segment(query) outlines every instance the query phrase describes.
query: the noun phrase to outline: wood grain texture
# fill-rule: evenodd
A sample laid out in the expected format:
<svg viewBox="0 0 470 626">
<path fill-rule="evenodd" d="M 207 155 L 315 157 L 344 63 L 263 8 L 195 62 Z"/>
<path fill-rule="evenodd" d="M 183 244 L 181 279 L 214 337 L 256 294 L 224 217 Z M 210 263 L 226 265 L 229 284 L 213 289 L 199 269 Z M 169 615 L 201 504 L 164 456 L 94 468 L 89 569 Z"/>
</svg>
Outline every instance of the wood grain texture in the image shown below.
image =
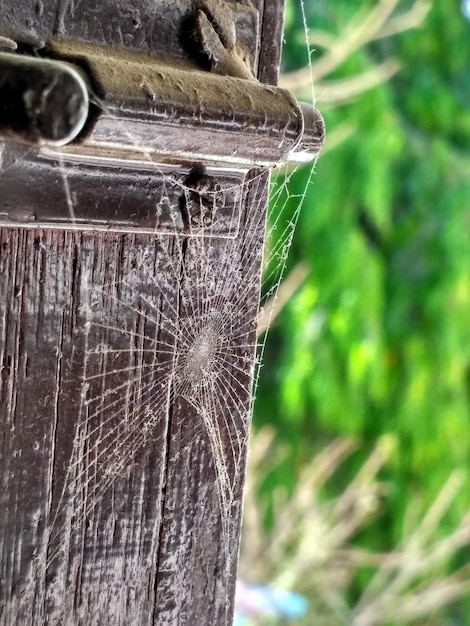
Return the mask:
<svg viewBox="0 0 470 626">
<path fill-rule="evenodd" d="M 119 293 L 119 301 L 113 292 L 117 276 L 125 273 L 143 247 L 156 244 L 147 238 L 106 237 L 10 229 L 2 231 L 1 256 L 2 295 L 1 300 L 2 372 L 1 419 L 3 429 L 1 461 L 3 482 L 1 494 L 2 580 L 2 624 L 28 624 L 58 623 L 145 623 L 153 598 L 152 572 L 156 566 L 160 512 L 159 498 L 165 466 L 166 444 L 166 411 L 162 411 L 146 442 L 126 448 L 125 441 L 135 429 L 120 423 L 131 420 L 141 370 L 118 371 L 130 366 L 126 358 L 145 358 L 144 347 L 128 353 L 129 335 L 111 330 L 124 324 L 136 329 L 143 317 L 122 304 L 127 294 Z M 111 359 L 92 360 L 91 351 L 104 342 L 118 352 L 121 362 Z M 90 283 L 100 285 L 97 296 L 90 288 Z M 105 322 L 109 329 L 89 324 Z M 138 589 L 150 599 L 144 603 Z M 156 250 L 155 269 L 160 258 Z"/>
<path fill-rule="evenodd" d="M 232 612 L 254 348 L 264 216 L 265 175 L 257 178 L 245 202 L 250 216 L 237 240 L 159 238 L 11 229 L 1 231 L 0 347 L 2 362 L 0 417 L 2 426 L 0 518 L 2 593 L 0 615 L 1 624 L 193 624 L 230 624 Z M 184 345 L 207 314 L 227 313 L 217 328 L 227 344 L 223 365 L 199 374 Z M 203 335 L 195 336 L 196 347 Z"/>
</svg>

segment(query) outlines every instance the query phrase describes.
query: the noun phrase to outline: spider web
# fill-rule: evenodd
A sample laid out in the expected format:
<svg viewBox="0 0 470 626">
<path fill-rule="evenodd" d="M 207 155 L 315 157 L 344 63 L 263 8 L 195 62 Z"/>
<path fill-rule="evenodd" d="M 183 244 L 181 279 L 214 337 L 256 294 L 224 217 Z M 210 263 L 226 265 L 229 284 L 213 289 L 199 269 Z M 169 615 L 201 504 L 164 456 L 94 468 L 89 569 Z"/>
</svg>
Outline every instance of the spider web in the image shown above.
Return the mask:
<svg viewBox="0 0 470 626">
<path fill-rule="evenodd" d="M 237 188 L 209 189 L 195 197 L 194 188 L 160 170 L 170 186 L 179 185 L 186 210 L 186 231 L 181 233 L 181 217 L 176 215 L 173 234 L 156 232 L 154 237 L 113 237 L 118 254 L 106 260 L 92 239 L 74 234 L 80 270 L 77 274 L 80 307 L 76 313 L 76 344 L 67 373 L 71 387 L 79 388 L 73 443 L 62 455 L 63 481 L 50 504 L 47 530 L 41 550 L 44 559 L 36 559 L 30 579 L 33 589 L 53 572 L 55 589 L 67 587 L 71 571 L 78 567 L 66 559 L 72 545 L 83 544 L 93 556 L 81 568 L 90 568 L 115 532 L 125 532 L 123 519 L 103 522 L 104 498 L 119 512 L 138 464 L 160 465 L 160 490 L 165 491 L 164 468 L 173 463 L 189 464 L 195 453 L 201 456 L 200 466 L 213 468 L 209 492 L 195 496 L 214 501 L 222 538 L 220 595 L 224 596 L 237 554 L 240 507 L 251 410 L 269 325 L 284 272 L 295 228 L 308 188 L 294 199 L 288 187 L 292 173 L 272 178 L 267 220 L 263 207 L 269 181 L 265 171 L 252 169 Z M 73 222 L 76 208 L 66 156 L 58 156 L 64 201 Z M 216 229 L 223 194 L 238 198 L 223 237 Z M 156 529 L 145 529 L 150 564 L 158 549 L 159 537 Z M 145 164 L 159 169 L 153 154 L 144 152 L 134 137 L 134 148 Z M 125 612 L 125 597 L 116 589 L 114 595 L 121 603 L 107 609 L 116 619 Z M 47 615 L 72 614 L 73 608 L 50 605 Z M 145 485 L 134 508 L 137 516 L 149 494 Z M 82 362 L 83 380 L 74 380 L 74 363 Z M 120 579 L 123 560 L 116 558 L 116 582 Z M 15 163 L 6 161 L 0 177 Z M 20 158 L 27 159 L 31 149 L 24 149 Z M 257 331 L 258 320 L 264 329 L 260 337 Z"/>
</svg>

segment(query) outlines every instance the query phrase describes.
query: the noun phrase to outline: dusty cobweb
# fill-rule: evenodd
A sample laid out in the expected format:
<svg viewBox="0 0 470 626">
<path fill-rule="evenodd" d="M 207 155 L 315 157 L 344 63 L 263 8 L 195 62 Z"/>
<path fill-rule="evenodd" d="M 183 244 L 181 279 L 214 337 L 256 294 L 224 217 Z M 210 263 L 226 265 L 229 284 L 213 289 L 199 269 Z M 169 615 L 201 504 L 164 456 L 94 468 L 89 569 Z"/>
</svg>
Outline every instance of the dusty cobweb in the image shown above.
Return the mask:
<svg viewBox="0 0 470 626">
<path fill-rule="evenodd" d="M 194 448 L 209 457 L 213 475 L 212 488 L 220 523 L 225 577 L 230 574 L 236 553 L 241 485 L 243 481 L 251 409 L 253 382 L 257 380 L 266 334 L 258 339 L 257 324 L 269 325 L 303 196 L 296 198 L 294 214 L 287 180 L 276 177 L 271 186 L 270 213 L 266 238 L 264 200 L 269 182 L 266 171 L 249 170 L 238 185 L 204 187 L 202 194 L 195 194 L 194 179 L 203 180 L 208 172 L 199 165 L 176 177 L 163 169 L 164 186 L 181 191 L 181 204 L 173 214 L 173 228 L 144 237 L 137 234 L 122 241 L 120 233 L 110 237 L 117 254 L 105 259 L 91 237 L 76 234 L 77 298 L 79 302 L 72 360 L 64 369 L 64 385 L 79 389 L 74 415 L 69 410 L 60 429 L 71 420 L 74 425 L 73 441 L 58 454 L 59 475 L 49 507 L 46 539 L 38 550 L 33 566 L 29 582 L 34 587 L 53 575 L 55 588 L 67 585 L 71 544 L 82 545 L 98 559 L 112 527 L 125 530 L 125 519 L 118 514 L 127 498 L 126 485 L 132 482 L 135 468 L 159 449 L 162 458 L 151 462 L 164 464 Z M 72 224 L 77 213 L 74 179 L 69 174 L 74 165 L 65 150 L 57 154 L 63 196 Z M 167 446 L 174 411 L 188 415 L 181 427 L 182 441 L 177 452 Z M 159 540 L 158 529 L 145 529 L 149 555 L 154 554 Z M 103 523 L 103 499 L 111 503 L 115 521 Z M 147 505 L 144 488 L 133 506 L 136 514 Z M 154 154 L 145 155 L 144 167 L 160 168 Z M 7 156 L 2 175 L 16 163 Z M 224 198 L 234 201 L 233 211 L 227 213 Z M 81 381 L 76 379 L 74 359 L 83 373 Z M 163 191 L 158 202 L 164 204 L 170 201 Z"/>
<path fill-rule="evenodd" d="M 268 219 L 263 208 L 269 184 L 268 172 L 258 169 L 247 170 L 239 180 L 223 187 L 206 182 L 214 179 L 202 165 L 187 166 L 177 175 L 160 165 L 158 156 L 143 148 L 135 137 L 133 149 L 143 169 L 158 171 L 163 183 L 156 210 L 167 211 L 171 196 L 164 189 L 179 190 L 181 204 L 169 212 L 173 223 L 149 237 L 136 234 L 122 242 L 118 233 L 112 241 L 117 254 L 106 260 L 90 239 L 76 234 L 79 302 L 75 358 L 82 362 L 83 380 L 73 380 L 73 365 L 67 373 L 69 386 L 80 386 L 75 415 L 68 416 L 74 423 L 74 437 L 68 450 L 61 451 L 62 484 L 58 484 L 50 504 L 47 540 L 41 548 L 46 571 L 67 570 L 66 556 L 71 543 L 87 545 L 99 558 L 98 535 L 103 532 L 101 501 L 106 498 L 119 510 L 127 481 L 132 481 L 133 470 L 143 457 L 150 458 L 156 448 L 162 451 L 164 464 L 195 446 L 209 456 L 213 477 L 212 485 L 220 523 L 226 575 L 230 574 L 236 553 L 240 491 L 243 483 L 251 409 L 268 329 L 274 310 L 297 220 L 308 188 L 295 199 L 289 190 L 290 173 L 272 178 Z M 77 201 L 71 172 L 76 164 L 65 149 L 49 155 L 60 175 L 62 198 L 72 225 L 76 221 Z M 174 452 L 166 445 L 174 413 L 185 413 L 192 422 L 181 426 L 181 451 Z M 0 177 L 16 165 L 15 158 L 28 159 L 30 148 L 3 162 Z M 156 529 L 145 530 L 152 545 L 159 542 Z M 47 578 L 37 572 L 30 580 Z M 229 197 L 233 210 L 225 210 Z M 67 575 L 63 573 L 61 584 L 66 584 Z M 116 159 L 115 167 L 126 167 Z M 258 324 L 264 329 L 260 336 L 257 331 Z"/>
</svg>

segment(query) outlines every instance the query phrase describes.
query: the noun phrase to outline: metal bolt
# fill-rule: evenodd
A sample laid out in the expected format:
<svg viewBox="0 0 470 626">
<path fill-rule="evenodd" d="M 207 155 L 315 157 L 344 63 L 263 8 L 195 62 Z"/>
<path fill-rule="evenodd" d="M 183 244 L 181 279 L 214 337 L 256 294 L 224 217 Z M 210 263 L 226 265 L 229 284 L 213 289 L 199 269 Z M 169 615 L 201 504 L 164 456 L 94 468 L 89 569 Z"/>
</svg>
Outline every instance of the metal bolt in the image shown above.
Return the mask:
<svg viewBox="0 0 470 626">
<path fill-rule="evenodd" d="M 219 74 L 240 78 L 253 80 L 254 76 L 237 49 L 236 42 L 236 29 L 231 8 L 222 0 L 200 0 L 196 5 L 195 20 L 195 37 L 202 54 L 209 62 L 212 71 Z"/>
<path fill-rule="evenodd" d="M 0 52 L 15 52 L 17 49 L 17 43 L 8 37 L 0 36 Z"/>
</svg>

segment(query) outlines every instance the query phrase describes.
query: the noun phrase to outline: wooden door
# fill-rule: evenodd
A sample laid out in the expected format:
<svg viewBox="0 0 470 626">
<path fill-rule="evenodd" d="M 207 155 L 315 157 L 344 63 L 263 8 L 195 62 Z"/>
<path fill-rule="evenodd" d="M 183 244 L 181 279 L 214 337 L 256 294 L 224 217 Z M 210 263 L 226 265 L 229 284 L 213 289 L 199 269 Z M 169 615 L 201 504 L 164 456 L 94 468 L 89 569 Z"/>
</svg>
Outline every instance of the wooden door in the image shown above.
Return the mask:
<svg viewBox="0 0 470 626">
<path fill-rule="evenodd" d="M 185 37 L 203 3 L 140 0 L 133 3 L 4 0 L 0 9 L 0 35 L 19 42 L 19 54 L 47 56 L 76 63 L 86 75 L 95 113 L 89 120 L 104 119 L 98 148 L 89 127 L 67 148 L 22 142 L 17 130 L 2 140 L 0 175 L 0 389 L 1 457 L 0 530 L 1 624 L 223 625 L 231 623 L 241 514 L 241 502 L 256 345 L 256 332 L 268 175 L 265 170 L 206 164 L 160 150 L 158 159 L 147 142 L 153 130 L 135 112 L 131 93 L 124 94 L 112 113 L 103 98 L 87 45 L 104 54 L 121 54 L 166 55 L 159 67 L 212 63 L 202 41 L 202 57 L 195 62 Z M 281 36 L 282 0 L 226 5 L 235 16 L 236 34 L 251 55 L 248 64 L 262 82 L 276 82 Z M 204 6 L 205 15 L 213 20 L 219 1 Z M 152 99 L 159 97 L 147 92 L 149 115 L 156 114 Z M 187 129 L 178 131 L 188 146 Z M 134 64 L 125 57 L 122 67 Z"/>
</svg>

